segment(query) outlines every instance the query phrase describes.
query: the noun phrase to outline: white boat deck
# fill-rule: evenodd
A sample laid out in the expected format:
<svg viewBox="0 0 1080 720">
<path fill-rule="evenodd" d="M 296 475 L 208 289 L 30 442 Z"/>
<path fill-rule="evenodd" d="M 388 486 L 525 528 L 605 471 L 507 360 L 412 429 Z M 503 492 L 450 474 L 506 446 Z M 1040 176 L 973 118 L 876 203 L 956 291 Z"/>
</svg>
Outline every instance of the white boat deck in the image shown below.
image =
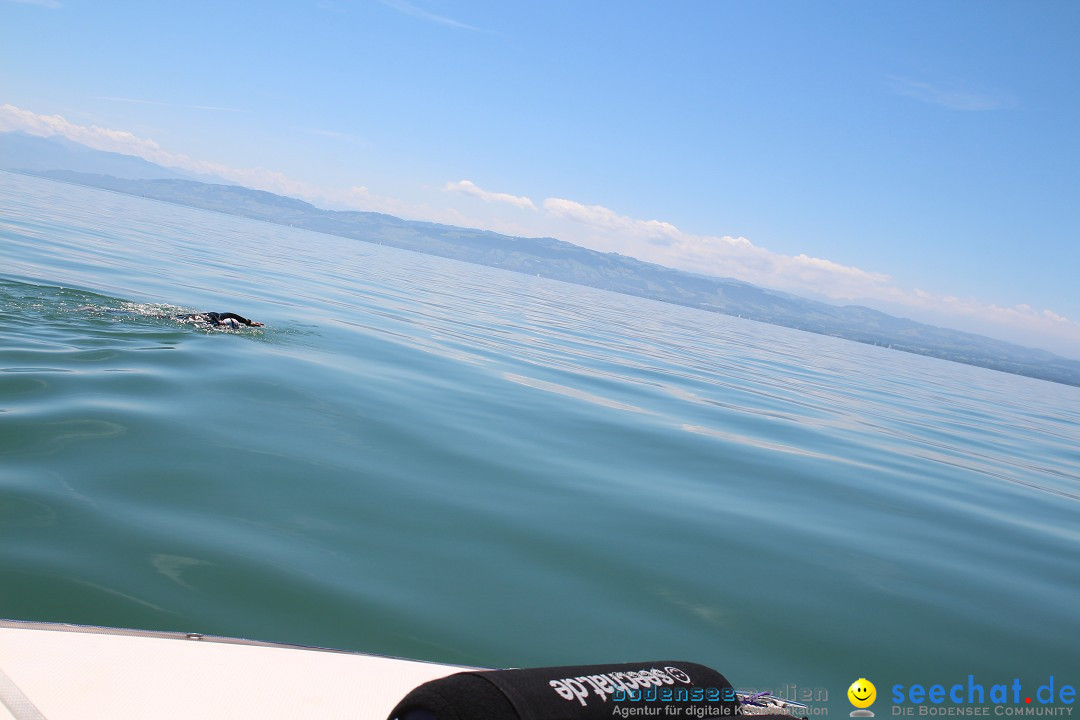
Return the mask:
<svg viewBox="0 0 1080 720">
<path fill-rule="evenodd" d="M 305 719 L 385 720 L 397 702 L 418 684 L 468 668 L 360 654 L 218 638 L 0 620 L 0 720 L 130 720 Z"/>
</svg>

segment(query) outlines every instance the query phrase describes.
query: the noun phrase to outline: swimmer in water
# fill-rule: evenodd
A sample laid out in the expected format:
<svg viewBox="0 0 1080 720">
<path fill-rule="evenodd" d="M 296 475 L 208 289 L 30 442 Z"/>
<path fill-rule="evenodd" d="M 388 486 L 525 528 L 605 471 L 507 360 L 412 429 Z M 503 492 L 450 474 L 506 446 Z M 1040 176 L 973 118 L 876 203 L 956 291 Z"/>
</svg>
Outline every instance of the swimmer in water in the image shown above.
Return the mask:
<svg viewBox="0 0 1080 720">
<path fill-rule="evenodd" d="M 215 327 L 234 329 L 238 329 L 242 325 L 256 327 L 264 327 L 263 323 L 253 321 L 233 313 L 204 312 L 175 316 L 177 320 L 188 322 L 203 322 Z"/>
</svg>

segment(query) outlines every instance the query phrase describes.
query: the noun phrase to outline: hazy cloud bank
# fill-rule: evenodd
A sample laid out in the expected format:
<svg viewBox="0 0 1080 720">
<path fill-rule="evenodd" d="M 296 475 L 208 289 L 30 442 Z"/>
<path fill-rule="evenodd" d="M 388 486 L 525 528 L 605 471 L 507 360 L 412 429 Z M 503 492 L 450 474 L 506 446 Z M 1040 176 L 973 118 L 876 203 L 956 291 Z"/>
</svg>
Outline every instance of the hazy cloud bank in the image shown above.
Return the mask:
<svg viewBox="0 0 1080 720">
<path fill-rule="evenodd" d="M 505 203 L 521 208 L 535 210 L 537 209 L 532 200 L 527 197 L 521 197 L 506 193 L 486 191 L 469 180 L 460 181 L 447 183 L 444 187 L 445 191 L 457 192 L 476 197 L 487 202 Z"/>
</svg>

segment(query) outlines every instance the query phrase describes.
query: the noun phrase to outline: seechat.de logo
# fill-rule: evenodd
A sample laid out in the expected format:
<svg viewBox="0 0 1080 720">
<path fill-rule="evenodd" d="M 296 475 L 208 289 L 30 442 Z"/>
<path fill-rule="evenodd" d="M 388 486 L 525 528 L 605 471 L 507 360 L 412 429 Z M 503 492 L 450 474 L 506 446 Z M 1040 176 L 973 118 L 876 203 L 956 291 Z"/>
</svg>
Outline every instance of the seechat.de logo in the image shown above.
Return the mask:
<svg viewBox="0 0 1080 720">
<path fill-rule="evenodd" d="M 873 717 L 874 713 L 867 709 L 873 704 L 876 699 L 876 688 L 870 681 L 864 678 L 858 678 L 848 689 L 847 693 L 849 700 L 856 709 L 850 713 L 850 717 Z"/>
</svg>

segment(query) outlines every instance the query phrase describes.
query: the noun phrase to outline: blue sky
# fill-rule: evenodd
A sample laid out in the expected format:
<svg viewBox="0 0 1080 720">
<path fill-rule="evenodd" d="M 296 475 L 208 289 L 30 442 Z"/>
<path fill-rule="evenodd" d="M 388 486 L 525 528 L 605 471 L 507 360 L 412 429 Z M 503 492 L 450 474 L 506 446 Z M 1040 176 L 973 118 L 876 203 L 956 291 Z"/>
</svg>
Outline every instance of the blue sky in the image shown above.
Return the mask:
<svg viewBox="0 0 1080 720">
<path fill-rule="evenodd" d="M 1080 3 L 1035 0 L 960 2 L 459 2 L 448 0 L 345 0 L 164 3 L 0 0 L 0 129 L 64 135 L 102 149 L 126 152 L 338 208 L 365 209 L 525 235 L 551 235 L 593 248 L 839 302 L 856 302 L 933 323 L 983 333 L 1080 357 L 1080 42 Z"/>
</svg>

